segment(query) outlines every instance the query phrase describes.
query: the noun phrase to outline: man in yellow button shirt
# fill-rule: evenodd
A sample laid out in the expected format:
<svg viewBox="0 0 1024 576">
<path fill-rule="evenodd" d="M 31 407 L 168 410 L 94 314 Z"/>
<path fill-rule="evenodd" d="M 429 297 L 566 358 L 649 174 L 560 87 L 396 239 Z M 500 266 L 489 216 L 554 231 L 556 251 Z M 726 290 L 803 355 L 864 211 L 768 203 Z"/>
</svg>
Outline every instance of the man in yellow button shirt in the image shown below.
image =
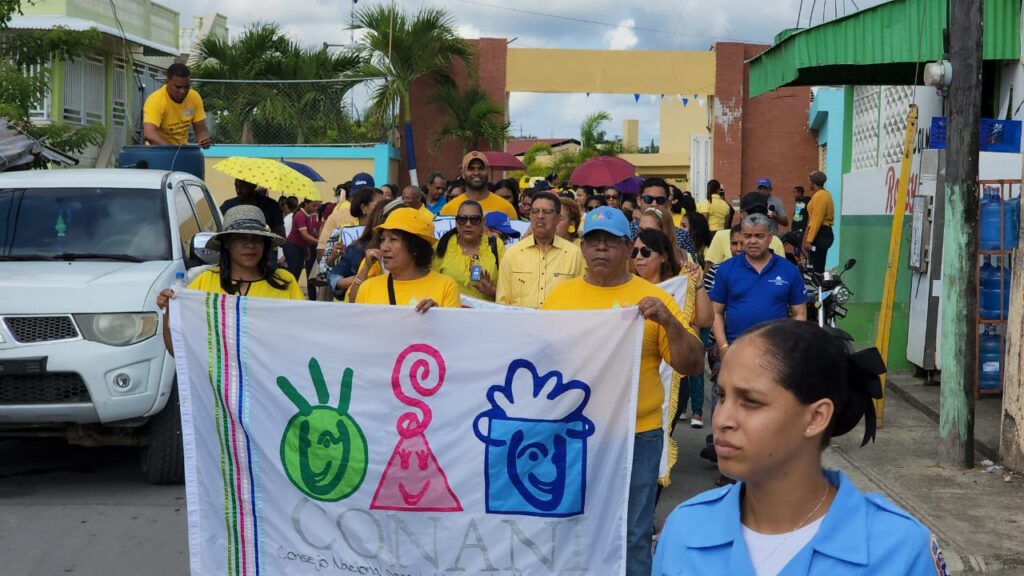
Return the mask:
<svg viewBox="0 0 1024 576">
<path fill-rule="evenodd" d="M 208 149 L 212 143 L 205 121 L 206 116 L 202 99 L 198 93 L 191 89 L 191 76 L 188 67 L 180 63 L 174 63 L 167 70 L 165 85 L 149 96 L 145 102 L 143 112 L 143 135 L 146 143 L 156 145 L 188 145 L 189 126 L 193 127 L 197 144 Z"/>
<path fill-rule="evenodd" d="M 508 249 L 500 264 L 496 289 L 496 303 L 537 309 L 543 305 L 547 297 L 558 284 L 577 277 L 583 273 L 583 259 L 579 248 L 573 243 L 558 236 L 555 231 L 560 219 L 562 206 L 557 196 L 545 191 L 535 194 L 531 210 L 531 235 L 518 242 Z"/>
<path fill-rule="evenodd" d="M 704 350 L 696 332 L 671 295 L 661 288 L 629 272 L 627 265 L 632 247 L 629 224 L 621 210 L 608 207 L 600 207 L 586 214 L 583 224 L 582 250 L 587 264 L 586 275 L 557 286 L 542 307 L 546 310 L 577 310 L 637 307 L 646 320 L 642 343 L 632 468 L 628 498 L 626 576 L 651 575 L 651 550 L 657 488 L 664 437 L 662 413 L 664 390 L 659 370 L 663 360 L 681 375 L 701 374 L 704 366 Z"/>
</svg>

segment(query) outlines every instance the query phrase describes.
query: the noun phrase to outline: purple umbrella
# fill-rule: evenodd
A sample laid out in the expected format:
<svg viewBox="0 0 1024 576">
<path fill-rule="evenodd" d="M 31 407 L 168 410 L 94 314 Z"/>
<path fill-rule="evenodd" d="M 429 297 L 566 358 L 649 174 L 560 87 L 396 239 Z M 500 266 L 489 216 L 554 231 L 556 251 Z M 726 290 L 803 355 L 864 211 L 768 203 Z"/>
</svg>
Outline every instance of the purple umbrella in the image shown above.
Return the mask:
<svg viewBox="0 0 1024 576">
<path fill-rule="evenodd" d="M 622 181 L 612 185 L 622 193 L 628 195 L 636 195 L 640 193 L 644 178 L 640 176 L 632 176 Z"/>
</svg>

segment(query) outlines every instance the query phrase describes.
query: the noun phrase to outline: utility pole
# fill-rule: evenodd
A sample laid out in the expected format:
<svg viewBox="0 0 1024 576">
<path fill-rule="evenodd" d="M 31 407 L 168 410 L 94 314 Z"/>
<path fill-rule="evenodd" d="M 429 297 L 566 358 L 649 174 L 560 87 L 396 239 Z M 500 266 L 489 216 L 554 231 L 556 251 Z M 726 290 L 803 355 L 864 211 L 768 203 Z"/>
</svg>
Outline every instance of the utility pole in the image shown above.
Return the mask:
<svg viewBox="0 0 1024 576">
<path fill-rule="evenodd" d="M 953 73 L 950 95 L 946 166 L 944 239 L 942 256 L 943 268 L 942 338 L 941 351 L 942 369 L 940 424 L 940 449 L 943 460 L 954 467 L 971 468 L 974 463 L 974 422 L 975 410 L 974 391 L 977 378 L 978 247 L 979 201 L 978 185 L 979 133 L 982 81 L 983 0 L 957 0 L 955 9 L 949 9 L 949 32 L 951 61 Z"/>
</svg>

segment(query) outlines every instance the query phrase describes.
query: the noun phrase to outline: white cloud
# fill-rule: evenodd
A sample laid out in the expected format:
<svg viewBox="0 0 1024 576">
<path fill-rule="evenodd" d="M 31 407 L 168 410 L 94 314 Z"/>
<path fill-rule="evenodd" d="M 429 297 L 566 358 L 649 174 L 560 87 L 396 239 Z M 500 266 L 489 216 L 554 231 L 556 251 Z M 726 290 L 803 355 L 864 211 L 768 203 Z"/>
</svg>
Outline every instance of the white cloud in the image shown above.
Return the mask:
<svg viewBox="0 0 1024 576">
<path fill-rule="evenodd" d="M 632 18 L 620 21 L 618 27 L 605 33 L 604 37 L 607 44 L 607 48 L 613 50 L 629 50 L 634 48 L 638 45 L 639 40 L 634 31 L 637 22 Z"/>
<path fill-rule="evenodd" d="M 469 39 L 477 39 L 481 37 L 480 29 L 471 24 L 464 23 L 458 25 L 456 29 L 457 34 L 462 38 Z"/>
</svg>

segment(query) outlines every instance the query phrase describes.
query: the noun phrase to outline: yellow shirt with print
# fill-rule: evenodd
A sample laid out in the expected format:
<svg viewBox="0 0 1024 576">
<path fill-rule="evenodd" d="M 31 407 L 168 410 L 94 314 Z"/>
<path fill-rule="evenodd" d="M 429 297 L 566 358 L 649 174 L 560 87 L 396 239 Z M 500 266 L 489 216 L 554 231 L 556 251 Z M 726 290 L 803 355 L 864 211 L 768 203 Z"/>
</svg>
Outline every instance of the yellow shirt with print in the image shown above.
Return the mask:
<svg viewBox="0 0 1024 576">
<path fill-rule="evenodd" d="M 521 240 L 509 248 L 501 262 L 496 289 L 496 302 L 500 304 L 532 308 L 540 308 L 557 285 L 583 275 L 584 263 L 581 251 L 576 245 L 558 236 L 554 236 L 553 245 L 544 253 L 535 245 L 535 237 L 531 235 Z"/>
<path fill-rule="evenodd" d="M 725 229 L 715 233 L 710 244 L 705 251 L 704 257 L 707 263 L 720 264 L 731 257 L 731 230 Z M 771 239 L 769 247 L 772 252 L 782 257 L 786 256 L 784 245 L 778 237 L 773 235 Z"/>
<path fill-rule="evenodd" d="M 503 212 L 512 220 L 518 219 L 518 215 L 514 207 L 505 199 L 493 193 L 489 193 L 480 203 L 485 215 L 491 212 Z M 459 207 L 468 199 L 465 193 L 453 199 L 448 201 L 442 209 L 440 215 L 443 216 L 457 216 Z"/>
<path fill-rule="evenodd" d="M 444 275 L 431 271 L 425 276 L 416 280 L 394 281 L 395 301 L 398 306 L 414 306 L 426 299 L 433 299 L 440 307 L 455 308 L 461 307 L 461 301 L 458 287 L 452 279 Z M 390 301 L 387 284 L 388 274 L 373 277 L 362 283 L 356 296 L 356 304 L 368 304 L 389 305 Z"/>
<path fill-rule="evenodd" d="M 246 295 L 250 297 L 298 300 L 306 300 L 306 296 L 302 292 L 293 275 L 283 269 L 277 269 L 275 272 L 279 280 L 287 286 L 283 289 L 275 288 L 264 280 L 259 281 L 251 284 Z M 220 267 L 215 267 L 204 272 L 198 276 L 187 286 L 190 289 L 220 294 L 225 294 L 220 282 Z"/>
<path fill-rule="evenodd" d="M 190 90 L 183 101 L 179 104 L 171 99 L 166 87 L 162 87 L 150 95 L 145 102 L 143 111 L 144 123 L 155 125 L 163 139 L 171 145 L 183 145 L 188 144 L 189 127 L 194 123 L 205 120 L 206 116 L 201 96 L 194 90 Z"/>
<path fill-rule="evenodd" d="M 491 240 L 487 237 L 482 238 L 476 257 L 465 255 L 459 246 L 456 237 L 451 236 L 444 256 L 440 258 L 435 256 L 432 266 L 433 271 L 447 276 L 453 279 L 458 286 L 462 294 L 476 299 L 492 301 L 492 299 L 486 296 L 474 287 L 475 282 L 470 279 L 471 269 L 474 264 L 479 264 L 483 272 L 487 273 L 493 285 L 497 280 L 499 267 L 499 263 L 505 252 L 503 243 L 494 238 L 494 247 L 497 252 L 497 261 L 491 246 Z"/>
<path fill-rule="evenodd" d="M 673 297 L 663 289 L 634 275 L 626 284 L 614 287 L 602 287 L 589 284 L 582 277 L 561 284 L 551 294 L 541 309 L 548 310 L 577 310 L 623 308 L 634 306 L 643 298 L 654 297 L 662 301 L 669 310 L 691 335 L 698 337 L 689 320 L 689 314 L 681 310 Z M 664 398 L 664 388 L 660 374 L 661 362 L 670 360 L 670 346 L 666 330 L 654 321 L 645 321 L 641 357 L 635 431 L 638 433 L 662 428 L 662 405 Z"/>
</svg>

